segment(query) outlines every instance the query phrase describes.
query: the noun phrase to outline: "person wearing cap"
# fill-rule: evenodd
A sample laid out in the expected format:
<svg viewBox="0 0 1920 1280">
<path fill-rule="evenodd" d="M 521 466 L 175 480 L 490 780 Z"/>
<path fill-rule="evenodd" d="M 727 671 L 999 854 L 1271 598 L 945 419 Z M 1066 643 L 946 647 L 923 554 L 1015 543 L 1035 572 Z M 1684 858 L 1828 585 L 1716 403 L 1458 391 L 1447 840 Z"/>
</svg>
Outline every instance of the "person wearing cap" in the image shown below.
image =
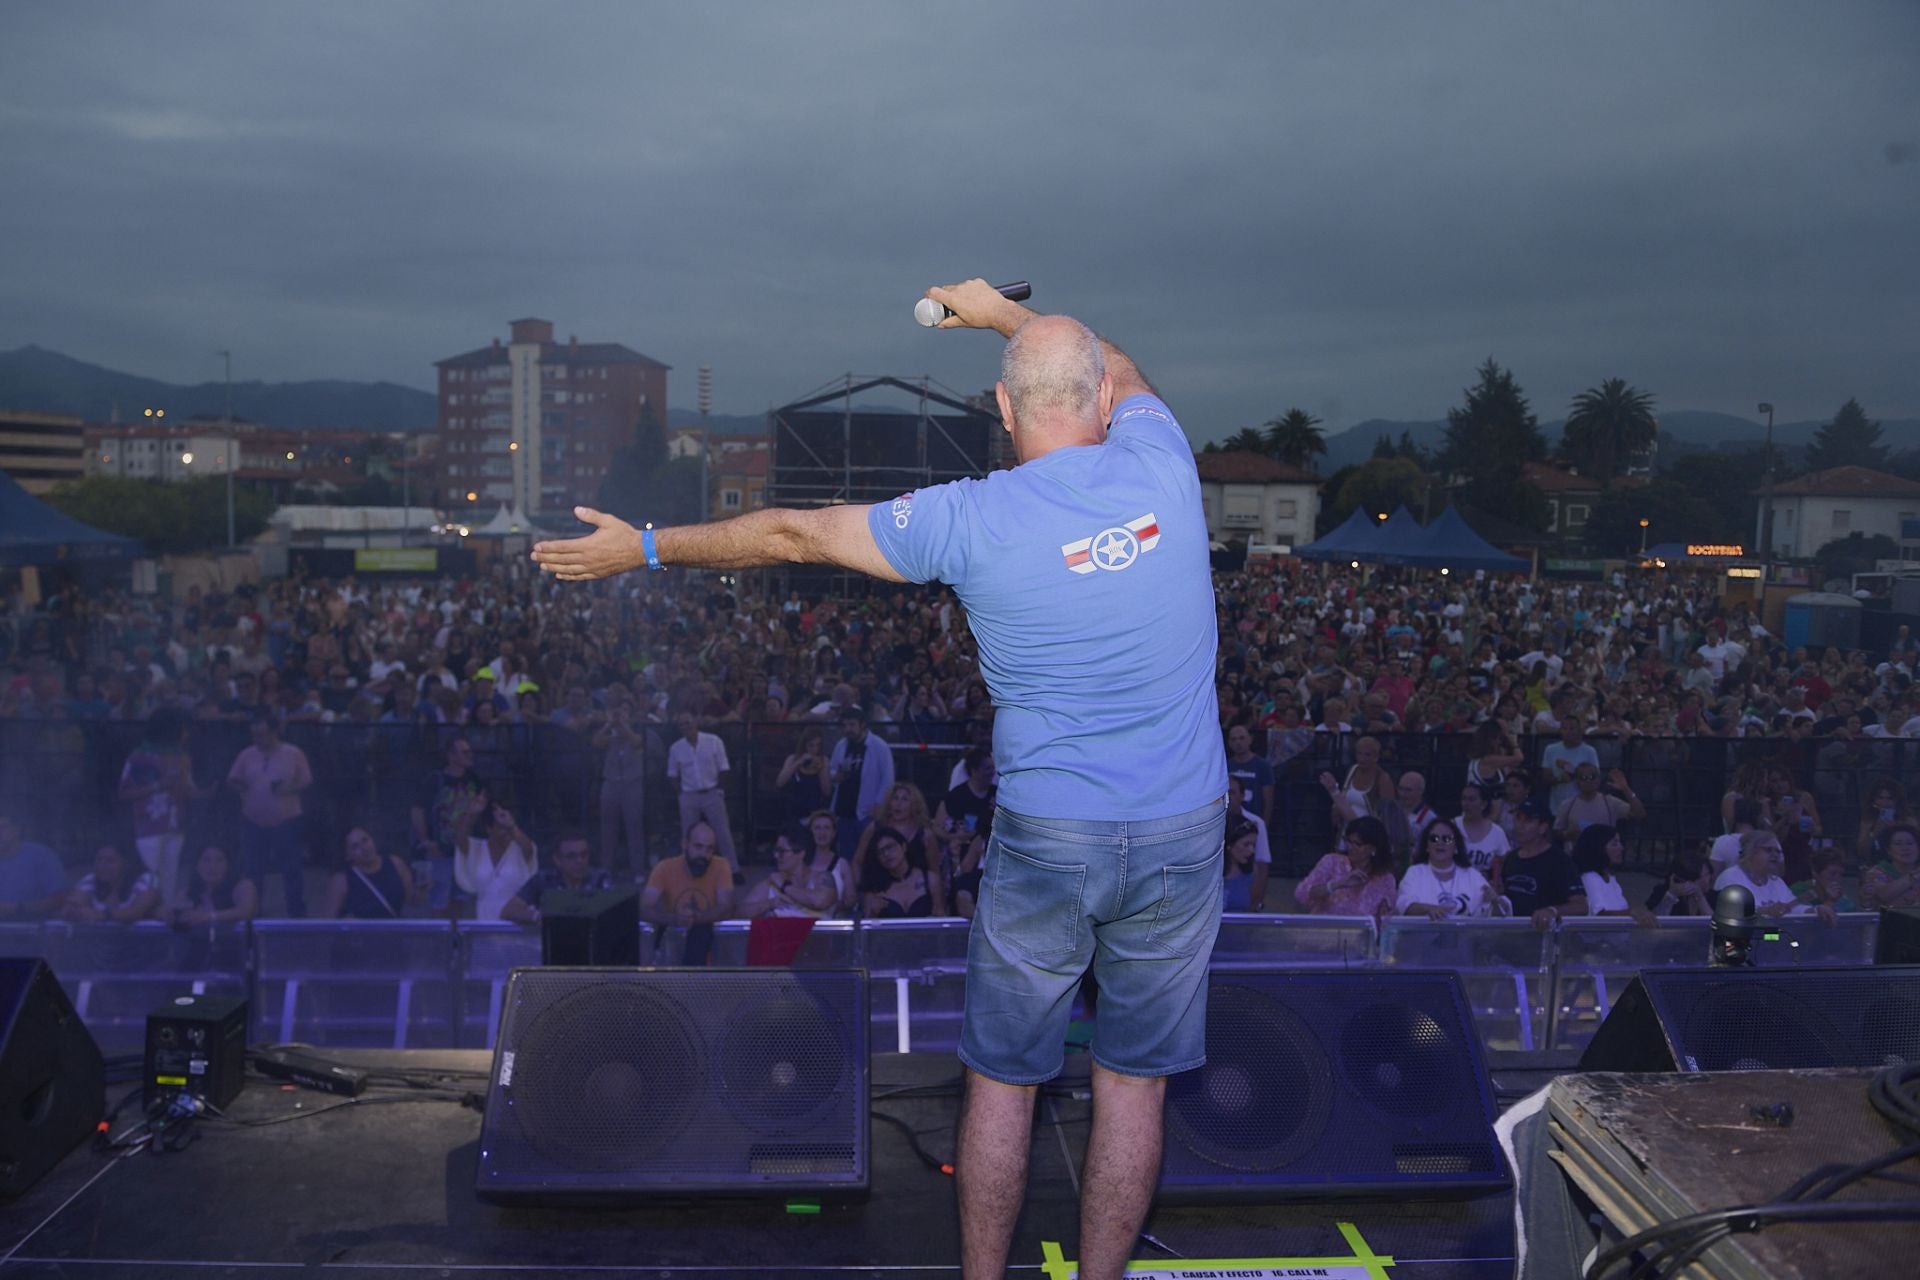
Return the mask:
<svg viewBox="0 0 1920 1280">
<path fill-rule="evenodd" d="M 837 820 L 840 855 L 851 862 L 862 835 L 890 794 L 896 774 L 889 743 L 870 732 L 866 710 L 857 703 L 842 707 L 837 715 L 843 736 L 835 743 L 828 765 L 831 790 L 828 807 Z"/>
<path fill-rule="evenodd" d="M 1090 967 L 1101 989 L 1091 1051 L 1093 1107 L 1081 1194 L 1078 1271 L 1083 1280 L 1120 1280 L 1159 1181 L 1167 1077 L 1205 1064 L 1207 968 L 1219 922 L 1227 771 L 1213 674 L 1218 642 L 1205 515 L 1191 441 L 1127 355 L 1067 316 L 1038 316 L 978 279 L 926 292 L 945 328 L 988 328 L 1008 339 L 994 396 L 1019 465 L 984 476 L 935 485 L 868 506 L 847 503 L 802 510 L 771 508 L 701 525 L 644 531 L 585 507 L 575 513 L 596 528 L 585 538 L 537 544 L 532 556 L 542 569 L 573 582 L 675 563 L 712 569 L 823 562 L 895 582 L 946 583 L 964 606 L 995 715 L 993 756 L 1002 776 L 971 935 L 959 1056 L 968 1070 L 955 1162 L 964 1275 L 1002 1275 L 1025 1191 L 1036 1090 L 1061 1071 L 1074 997 Z M 885 794 L 863 761 L 855 812 Z"/>
<path fill-rule="evenodd" d="M 682 839 L 694 823 L 704 821 L 712 828 L 720 855 L 730 863 L 735 861 L 723 783 L 731 765 L 720 737 L 701 731 L 699 718 L 691 712 L 682 712 L 675 721 L 680 733 L 667 750 L 667 777 L 677 786 Z"/>
<path fill-rule="evenodd" d="M 1563 916 L 1587 914 L 1587 903 L 1575 865 L 1552 833 L 1552 812 L 1542 800 L 1528 799 L 1514 811 L 1514 845 L 1497 869 L 1495 887 L 1514 917 L 1530 918 L 1537 929 L 1548 930 Z"/>
</svg>

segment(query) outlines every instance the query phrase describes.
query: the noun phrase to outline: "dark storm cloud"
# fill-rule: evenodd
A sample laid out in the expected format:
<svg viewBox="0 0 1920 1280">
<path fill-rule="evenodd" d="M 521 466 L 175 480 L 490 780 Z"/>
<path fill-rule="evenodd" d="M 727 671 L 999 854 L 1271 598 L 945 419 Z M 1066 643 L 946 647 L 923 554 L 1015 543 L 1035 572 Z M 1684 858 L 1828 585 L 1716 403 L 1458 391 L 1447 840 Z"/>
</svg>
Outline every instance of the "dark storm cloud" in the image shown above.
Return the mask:
<svg viewBox="0 0 1920 1280">
<path fill-rule="evenodd" d="M 972 272 L 1035 280 L 1037 305 L 1077 312 L 1135 352 L 1202 439 L 1303 404 L 1339 426 L 1364 417 L 1438 417 L 1489 351 L 1513 368 L 1545 414 L 1605 376 L 1626 376 L 1671 407 L 1741 412 L 1767 397 L 1789 418 L 1822 415 L 1855 394 L 1880 418 L 1920 415 L 1910 352 L 1920 288 L 1920 173 L 1909 138 L 1920 115 L 1920 9 L 1901 0 L 1824 6 L 1729 1 L 1674 5 L 1021 6 L 759 5 L 47 6 L 13 13 L 0 64 L 0 348 L 30 342 L 182 382 L 216 376 L 215 348 L 234 349 L 237 377 L 378 377 L 427 386 L 431 361 L 503 334 L 507 318 L 544 314 L 564 333 L 623 341 L 677 366 L 673 400 L 690 403 L 693 367 L 714 365 L 719 409 L 747 413 L 797 396 L 842 371 L 930 374 L 963 391 L 991 381 L 994 349 L 985 337 L 917 330 L 908 311 L 923 284 Z"/>
</svg>

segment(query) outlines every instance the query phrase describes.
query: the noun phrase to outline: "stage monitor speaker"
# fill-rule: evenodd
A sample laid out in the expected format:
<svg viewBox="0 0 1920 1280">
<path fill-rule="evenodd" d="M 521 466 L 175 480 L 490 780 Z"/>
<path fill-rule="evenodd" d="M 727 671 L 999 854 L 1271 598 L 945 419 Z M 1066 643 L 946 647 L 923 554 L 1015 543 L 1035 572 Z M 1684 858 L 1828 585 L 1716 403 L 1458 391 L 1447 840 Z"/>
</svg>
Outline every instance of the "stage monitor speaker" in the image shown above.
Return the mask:
<svg viewBox="0 0 1920 1280">
<path fill-rule="evenodd" d="M 95 1130 L 105 1111 L 104 1062 L 94 1040 L 44 961 L 30 958 L 0 958 L 0 1199 L 17 1197 Z"/>
<path fill-rule="evenodd" d="M 1920 1061 L 1920 967 L 1849 966 L 1790 970 L 1757 968 L 1646 969 L 1627 986 L 1584 1051 L 1578 1068 L 1582 1071 L 1631 1072 L 1709 1071 L 1820 1068 L 1869 1068 Z"/>
<path fill-rule="evenodd" d="M 867 984 L 864 970 L 570 968 L 514 970 L 508 982 L 481 1134 L 477 1192 L 497 1203 L 622 1205 L 701 1198 L 765 1197 L 860 1198 L 869 1187 Z"/>
<path fill-rule="evenodd" d="M 541 896 L 542 964 L 548 966 L 638 966 L 640 959 L 639 889 L 631 887 L 596 890 L 552 890 Z"/>
<path fill-rule="evenodd" d="M 1472 1016 L 1457 974 L 1423 970 L 1305 970 L 1215 973 L 1210 980 L 1205 1067 L 1173 1077 L 1168 1086 L 1160 1199 L 1171 1202 L 1264 1201 L 1370 1194 L 1416 1195 L 1491 1192 L 1511 1188 L 1511 1177 L 1492 1130 L 1495 1111 Z"/>
<path fill-rule="evenodd" d="M 1920 965 L 1920 909 L 1912 908 L 1883 909 L 1879 915 L 1876 933 L 1875 963 L 1881 965 Z"/>
</svg>

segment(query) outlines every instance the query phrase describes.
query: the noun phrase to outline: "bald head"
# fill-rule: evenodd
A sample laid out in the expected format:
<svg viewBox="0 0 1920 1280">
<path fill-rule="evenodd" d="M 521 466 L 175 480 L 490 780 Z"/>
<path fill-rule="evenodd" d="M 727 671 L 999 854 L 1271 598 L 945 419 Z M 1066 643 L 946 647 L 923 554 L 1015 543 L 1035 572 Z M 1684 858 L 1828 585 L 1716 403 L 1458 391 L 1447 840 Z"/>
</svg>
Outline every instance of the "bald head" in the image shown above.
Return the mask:
<svg viewBox="0 0 1920 1280">
<path fill-rule="evenodd" d="M 1001 380 L 1013 419 L 1022 427 L 1036 430 L 1058 425 L 1102 429 L 1101 383 L 1106 368 L 1098 338 L 1085 326 L 1067 316 L 1038 316 L 1026 322 L 1010 339 L 1003 355 Z"/>
</svg>

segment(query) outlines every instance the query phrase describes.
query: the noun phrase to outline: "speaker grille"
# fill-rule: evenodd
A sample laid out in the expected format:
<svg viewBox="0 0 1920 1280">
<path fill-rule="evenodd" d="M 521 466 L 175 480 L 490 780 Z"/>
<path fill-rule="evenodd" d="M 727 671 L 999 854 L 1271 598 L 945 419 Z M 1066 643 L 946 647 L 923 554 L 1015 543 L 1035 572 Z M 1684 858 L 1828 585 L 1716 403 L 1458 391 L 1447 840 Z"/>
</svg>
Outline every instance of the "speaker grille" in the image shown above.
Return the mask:
<svg viewBox="0 0 1920 1280">
<path fill-rule="evenodd" d="M 1207 1066 L 1173 1078 L 1168 1090 L 1166 1151 L 1160 1190 L 1171 1199 L 1281 1199 L 1326 1194 L 1494 1189 L 1510 1185 L 1491 1133 L 1492 1105 L 1480 1064 L 1479 1043 L 1456 975 L 1429 971 L 1306 971 L 1221 975 L 1208 990 Z"/>
<path fill-rule="evenodd" d="M 1847 967 L 1796 970 L 1646 970 L 1640 979 L 1662 1024 L 1671 1029 L 1679 1069 L 1706 1071 L 1835 1067 L 1871 1068 L 1920 1061 L 1920 967 Z M 1607 1063 L 1595 1062 L 1590 1069 L 1607 1069 Z"/>
<path fill-rule="evenodd" d="M 648 970 L 569 968 L 515 970 L 509 982 L 481 1142 L 479 1192 L 488 1199 L 519 1202 L 633 1202 L 660 1197 L 864 1193 L 867 1176 L 865 976 L 856 970 Z"/>
</svg>

